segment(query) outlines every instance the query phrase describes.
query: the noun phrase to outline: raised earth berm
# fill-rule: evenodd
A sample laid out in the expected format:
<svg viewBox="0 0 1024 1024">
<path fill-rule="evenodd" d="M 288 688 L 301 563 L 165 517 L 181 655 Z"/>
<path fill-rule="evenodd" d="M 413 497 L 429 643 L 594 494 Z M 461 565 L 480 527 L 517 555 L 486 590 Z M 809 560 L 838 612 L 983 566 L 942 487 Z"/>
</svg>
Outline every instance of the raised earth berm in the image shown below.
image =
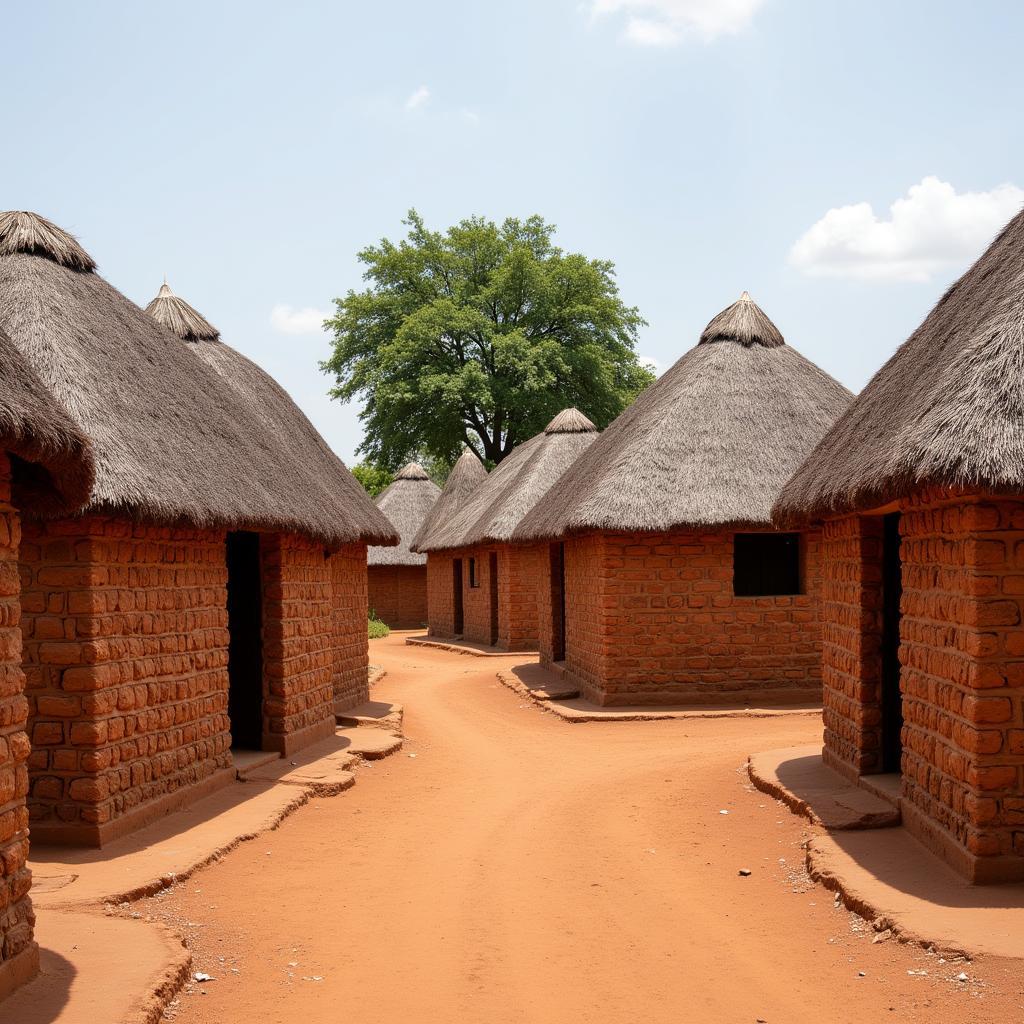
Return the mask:
<svg viewBox="0 0 1024 1024">
<path fill-rule="evenodd" d="M 495 649 L 494 647 L 454 638 L 450 639 L 439 639 L 425 635 L 405 637 L 406 645 L 432 648 L 465 655 L 480 657 L 518 658 L 539 657 L 539 651 L 532 650 L 512 651 Z"/>
<path fill-rule="evenodd" d="M 543 709 L 570 723 L 643 721 L 658 721 L 701 718 L 765 718 L 795 715 L 806 716 L 820 716 L 820 705 L 802 705 L 760 708 L 747 706 L 695 705 L 675 705 L 656 707 L 647 705 L 627 706 L 611 706 L 599 705 L 585 699 L 557 666 L 542 666 L 536 662 L 498 670 L 497 677 L 501 683 L 517 693 L 534 701 Z"/>
</svg>

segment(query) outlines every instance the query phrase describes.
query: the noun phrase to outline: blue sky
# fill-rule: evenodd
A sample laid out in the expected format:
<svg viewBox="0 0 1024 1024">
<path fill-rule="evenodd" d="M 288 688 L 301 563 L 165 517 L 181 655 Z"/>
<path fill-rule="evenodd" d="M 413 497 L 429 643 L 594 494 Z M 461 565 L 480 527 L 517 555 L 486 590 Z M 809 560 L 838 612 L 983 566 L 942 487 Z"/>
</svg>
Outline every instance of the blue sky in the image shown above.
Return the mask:
<svg viewBox="0 0 1024 1024">
<path fill-rule="evenodd" d="M 517 2 L 239 3 L 79 4 L 38 1 L 7 8 L 0 207 L 37 210 L 78 235 L 113 284 L 144 305 L 163 279 L 221 328 L 223 337 L 277 376 L 347 462 L 361 438 L 356 410 L 327 400 L 328 380 L 316 368 L 329 349 L 315 314 L 361 280 L 356 251 L 383 236 L 396 236 L 411 205 L 437 228 L 465 217 L 541 214 L 558 225 L 561 246 L 616 261 L 622 295 L 649 319 L 638 350 L 664 367 L 682 355 L 714 314 L 748 289 L 797 349 L 858 390 L 1024 200 L 1024 77 L 1018 69 L 1024 6 L 993 2 L 967 5 L 939 0 L 521 0 Z"/>
</svg>

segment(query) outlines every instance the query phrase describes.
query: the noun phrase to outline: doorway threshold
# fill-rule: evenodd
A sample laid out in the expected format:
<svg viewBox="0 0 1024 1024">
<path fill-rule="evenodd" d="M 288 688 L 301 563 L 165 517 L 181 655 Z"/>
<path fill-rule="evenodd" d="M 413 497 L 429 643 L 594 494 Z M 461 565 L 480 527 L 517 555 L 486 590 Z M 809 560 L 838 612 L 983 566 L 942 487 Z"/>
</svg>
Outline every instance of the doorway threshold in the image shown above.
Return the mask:
<svg viewBox="0 0 1024 1024">
<path fill-rule="evenodd" d="M 899 810 L 902 791 L 902 774 L 898 771 L 878 774 L 862 775 L 858 777 L 858 784 L 873 795 L 889 803 Z"/>
<path fill-rule="evenodd" d="M 243 779 L 250 772 L 255 770 L 281 758 L 281 752 L 231 748 L 232 757 L 237 779 Z"/>
</svg>

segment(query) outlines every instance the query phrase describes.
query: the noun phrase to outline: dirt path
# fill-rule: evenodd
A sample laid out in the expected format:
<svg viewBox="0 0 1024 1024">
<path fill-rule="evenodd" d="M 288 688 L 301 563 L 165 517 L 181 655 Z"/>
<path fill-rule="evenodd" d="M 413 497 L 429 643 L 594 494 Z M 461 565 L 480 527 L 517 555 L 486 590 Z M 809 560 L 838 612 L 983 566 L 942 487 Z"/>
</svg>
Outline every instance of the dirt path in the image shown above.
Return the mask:
<svg viewBox="0 0 1024 1024">
<path fill-rule="evenodd" d="M 802 873 L 802 822 L 750 787 L 741 769 L 749 750 L 812 742 L 821 724 L 808 718 L 568 725 L 528 704 L 494 680 L 499 661 L 407 647 L 394 637 L 373 643 L 372 660 L 389 671 L 375 695 L 405 704 L 407 745 L 399 755 L 362 769 L 356 789 L 338 798 L 312 801 L 275 831 L 246 844 L 168 894 L 135 904 L 133 911 L 167 920 L 186 932 L 196 952 L 196 968 L 217 978 L 182 994 L 166 1016 L 183 1024 L 324 1024 L 328 1022 L 542 1024 L 621 1024 L 858 1022 L 869 1020 L 1006 1022 L 1024 1019 L 1020 965 L 1011 962 L 941 963 L 936 956 L 891 942 L 871 943 L 872 931 Z M 971 976 L 967 985 L 951 980 L 962 970 Z"/>
</svg>

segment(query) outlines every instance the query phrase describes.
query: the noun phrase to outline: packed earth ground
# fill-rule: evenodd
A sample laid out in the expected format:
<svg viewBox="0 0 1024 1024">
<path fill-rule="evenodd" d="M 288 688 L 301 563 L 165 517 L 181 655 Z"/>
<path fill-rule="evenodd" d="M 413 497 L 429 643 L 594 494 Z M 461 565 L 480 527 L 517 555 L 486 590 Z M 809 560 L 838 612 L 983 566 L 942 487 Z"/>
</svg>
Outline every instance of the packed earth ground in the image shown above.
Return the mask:
<svg viewBox="0 0 1024 1024">
<path fill-rule="evenodd" d="M 335 798 L 309 801 L 277 829 L 247 842 L 185 882 L 122 910 L 169 924 L 188 938 L 196 971 L 214 980 L 190 983 L 165 1011 L 164 1019 L 182 1024 L 325 1024 L 341 1019 L 378 1021 L 609 1024 L 703 1022 L 790 1024 L 877 1020 L 1000 1023 L 1024 1018 L 1024 979 L 1018 962 L 989 958 L 967 962 L 877 937 L 869 925 L 808 878 L 802 865 L 807 823 L 752 787 L 743 766 L 750 751 L 814 742 L 822 729 L 817 716 L 568 724 L 499 684 L 495 671 L 520 659 L 479 658 L 405 645 L 402 633 L 371 643 L 371 660 L 388 671 L 373 696 L 404 704 L 406 744 L 399 754 L 361 767 L 358 786 Z"/>
</svg>

